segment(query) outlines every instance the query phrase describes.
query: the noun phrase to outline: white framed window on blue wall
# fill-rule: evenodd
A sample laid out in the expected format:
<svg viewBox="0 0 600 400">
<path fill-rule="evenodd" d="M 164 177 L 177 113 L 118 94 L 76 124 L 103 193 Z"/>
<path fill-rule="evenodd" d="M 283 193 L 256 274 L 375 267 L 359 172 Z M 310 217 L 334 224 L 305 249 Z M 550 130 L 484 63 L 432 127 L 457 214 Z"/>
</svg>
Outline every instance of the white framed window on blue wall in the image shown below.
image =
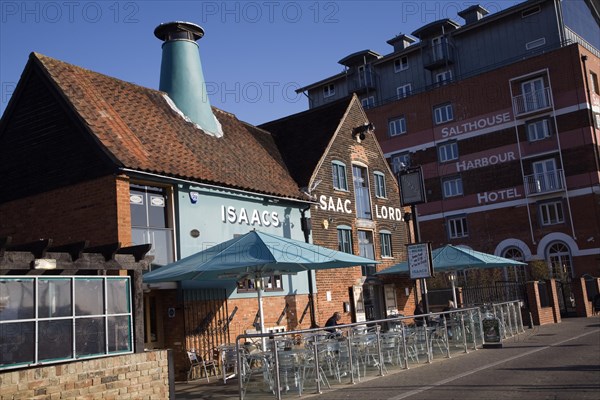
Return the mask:
<svg viewBox="0 0 600 400">
<path fill-rule="evenodd" d="M 348 187 L 346 173 L 346 168 L 345 164 L 339 161 L 332 161 L 332 169 L 333 189 L 347 191 Z"/>
<path fill-rule="evenodd" d="M 401 86 L 397 87 L 396 92 L 397 90 L 397 98 L 399 99 L 404 98 L 410 96 L 412 91 L 411 84 L 409 83 Z"/>
<path fill-rule="evenodd" d="M 323 95 L 325 98 L 330 97 L 335 95 L 335 85 L 332 83 L 328 84 L 323 87 Z"/>
<path fill-rule="evenodd" d="M 397 72 L 403 71 L 409 68 L 408 56 L 403 56 L 394 60 L 394 71 Z"/>
<path fill-rule="evenodd" d="M 71 361 L 133 352 L 133 325 L 130 278 L 118 276 L 41 276 L 37 277 L 25 276 L 0 277 L 0 353 L 0 370 L 36 365 Z"/>
</svg>

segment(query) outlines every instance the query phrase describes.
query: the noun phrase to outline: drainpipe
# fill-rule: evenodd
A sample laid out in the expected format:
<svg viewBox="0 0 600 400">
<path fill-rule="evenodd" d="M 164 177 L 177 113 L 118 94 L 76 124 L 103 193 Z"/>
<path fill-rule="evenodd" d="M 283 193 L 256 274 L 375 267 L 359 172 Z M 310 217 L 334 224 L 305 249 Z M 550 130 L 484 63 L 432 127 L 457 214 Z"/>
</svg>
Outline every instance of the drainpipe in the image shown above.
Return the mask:
<svg viewBox="0 0 600 400">
<path fill-rule="evenodd" d="M 309 271 L 307 271 L 309 291 L 309 295 L 308 299 L 310 312 L 310 318 L 311 322 L 310 329 L 319 327 L 316 323 L 314 304 L 314 290 L 312 274 L 313 273 L 310 269 Z M 304 234 L 305 243 L 309 243 L 310 231 L 311 233 L 310 219 L 305 216 L 305 212 L 310 209 L 310 205 L 305 208 L 300 210 L 301 214 L 301 228 Z"/>
</svg>

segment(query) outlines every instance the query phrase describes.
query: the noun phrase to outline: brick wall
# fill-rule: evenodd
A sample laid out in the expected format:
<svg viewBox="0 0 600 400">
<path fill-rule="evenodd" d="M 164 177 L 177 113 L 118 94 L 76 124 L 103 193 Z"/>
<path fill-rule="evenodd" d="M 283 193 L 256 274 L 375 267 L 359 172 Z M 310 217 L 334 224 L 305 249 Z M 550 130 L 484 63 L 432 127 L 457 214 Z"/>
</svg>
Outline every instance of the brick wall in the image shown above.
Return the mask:
<svg viewBox="0 0 600 400">
<path fill-rule="evenodd" d="M 593 306 L 592 302 L 588 300 L 587 289 L 584 277 L 578 279 L 574 279 L 572 283 L 572 292 L 575 299 L 576 308 L 576 312 L 577 316 L 582 317 L 589 317 L 593 315 Z"/>
<path fill-rule="evenodd" d="M 542 325 L 554 323 L 560 321 L 555 321 L 555 316 L 557 312 L 559 313 L 557 295 L 555 281 L 550 279 L 547 284 L 551 287 L 549 291 L 551 299 L 551 306 L 547 307 L 541 307 L 540 300 L 539 290 L 537 281 L 531 281 L 526 283 L 526 288 L 530 311 L 532 315 L 533 323 L 536 325 Z"/>
<path fill-rule="evenodd" d="M 365 139 L 359 143 L 352 135 L 353 128 L 364 125 L 368 120 L 360 105 L 359 101 L 355 98 L 349 107 L 346 116 L 342 121 L 337 132 L 314 177 L 315 181 L 321 181 L 313 193 L 318 199 L 322 196 L 333 201 L 333 208 L 328 205 L 324 209 L 317 205 L 311 209 L 313 243 L 332 249 L 338 249 L 337 226 L 344 225 L 350 227 L 352 231 L 353 254 L 359 254 L 358 229 L 372 232 L 376 259 L 383 262 L 376 267 L 380 270 L 406 259 L 405 246 L 407 239 L 406 224 L 401 220 L 389 217 L 389 207 L 400 208 L 399 191 L 395 177 L 391 172 L 374 135 L 367 133 Z M 351 290 L 353 285 L 362 285 L 364 278 L 359 267 L 317 271 L 315 285 L 316 289 L 315 304 L 317 325 L 323 326 L 328 318 L 336 311 L 342 312 L 342 323 L 352 322 L 352 313 L 343 313 L 344 302 L 352 303 Z M 352 169 L 352 164 L 358 164 L 367 168 L 372 212 L 372 220 L 360 221 L 361 225 L 357 225 L 355 196 Z M 348 191 L 333 190 L 332 161 L 345 163 Z M 381 230 L 391 231 L 393 258 L 382 259 L 380 252 L 381 247 L 379 236 Z M 375 193 L 375 186 L 373 174 L 376 171 L 384 174 L 386 186 L 386 198 L 376 198 Z M 405 304 L 408 300 L 404 293 L 404 283 L 398 286 L 399 303 Z M 350 213 L 337 204 L 346 204 L 349 200 Z M 331 300 L 327 300 L 329 291 Z M 385 213 L 380 212 L 385 206 Z"/>
<path fill-rule="evenodd" d="M 230 313 L 236 306 L 238 309 L 229 325 L 229 333 L 211 338 L 203 336 L 189 336 L 185 333 L 193 330 L 195 325 L 185 326 L 193 323 L 190 315 L 191 309 L 184 310 L 184 306 L 176 290 L 159 290 L 156 296 L 159 296 L 157 312 L 162 315 L 162 329 L 163 347 L 172 350 L 173 368 L 176 381 L 186 381 L 189 368 L 189 362 L 186 351 L 192 348 L 207 350 L 205 340 L 209 340 L 211 349 L 221 344 L 234 343 L 237 336 L 255 328 L 253 324 L 258 310 L 258 301 L 256 297 L 223 300 L 223 306 L 227 306 Z M 281 296 L 269 296 L 263 298 L 263 308 L 266 328 L 277 326 L 285 326 L 286 330 L 308 329 L 310 325 L 310 318 L 308 311 L 301 323 L 299 323 L 308 300 L 308 295 L 293 295 Z M 169 317 L 167 311 L 170 307 L 175 310 L 174 316 Z M 195 321 L 203 318 L 194 318 Z"/>
<path fill-rule="evenodd" d="M 133 399 L 148 399 L 165 400 L 169 398 L 168 350 L 156 351 L 103 358 L 0 373 L 0 400 L 19 399 L 112 399 L 116 400 Z"/>
<path fill-rule="evenodd" d="M 110 175 L 105 177 L 35 195 L 22 199 L 0 204 L 0 237 L 11 236 L 14 243 L 24 243 L 50 237 L 55 245 L 89 240 L 91 245 L 99 245 L 121 241 L 123 246 L 131 245 L 131 227 L 129 205 L 129 183 L 127 178 Z"/>
</svg>

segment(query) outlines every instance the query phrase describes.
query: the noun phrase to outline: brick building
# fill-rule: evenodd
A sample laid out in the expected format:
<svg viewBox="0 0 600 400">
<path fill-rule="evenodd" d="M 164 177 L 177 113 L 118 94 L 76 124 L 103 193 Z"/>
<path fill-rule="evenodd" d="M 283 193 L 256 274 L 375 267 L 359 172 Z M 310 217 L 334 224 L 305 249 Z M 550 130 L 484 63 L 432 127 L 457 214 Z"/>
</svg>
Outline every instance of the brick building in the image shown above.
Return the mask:
<svg viewBox="0 0 600 400">
<path fill-rule="evenodd" d="M 288 172 L 275 145 L 267 132 L 238 120 L 234 115 L 211 107 L 206 99 L 194 99 L 189 92 L 201 95 L 203 80 L 199 64 L 191 67 L 201 76 L 189 76 L 180 83 L 171 77 L 181 77 L 178 62 L 199 63 L 197 41 L 203 34 L 197 25 L 173 23 L 159 26 L 154 34 L 164 41 L 160 91 L 138 86 L 35 53 L 31 54 L 16 90 L 0 122 L 0 172 L 2 179 L 0 194 L 0 238 L 11 237 L 13 246 L 52 237 L 54 246 L 65 248 L 75 242 L 86 241 L 93 247 L 109 243 L 131 246 L 150 243 L 155 265 L 163 265 L 253 229 L 258 229 L 293 239 L 303 239 L 299 211 L 311 204 Z M 237 334 L 253 327 L 258 306 L 255 293 L 248 289 L 248 281 L 228 280 L 182 284 L 169 283 L 142 287 L 141 268 L 132 295 L 136 312 L 132 317 L 136 330 L 136 353 L 150 348 L 170 348 L 175 350 L 176 373 L 185 372 L 189 366 L 185 350 L 191 348 L 206 349 L 232 340 Z M 294 309 L 303 310 L 307 300 L 306 272 L 294 277 L 271 276 L 266 278 L 266 326 L 275 325 L 284 309 L 290 310 L 281 323 L 288 329 L 296 327 Z M 61 274 L 61 270 L 40 271 L 31 268 L 19 273 L 52 275 Z M 15 324 L 19 322 L 1 320 L 0 324 Z M 2 367 L 14 368 L 9 359 Z M 0 275 L 14 274 L 2 268 Z M 99 269 L 92 269 L 88 273 L 99 274 Z"/>
<path fill-rule="evenodd" d="M 311 140 L 322 143 L 301 155 L 313 157 L 309 176 L 301 177 L 302 167 L 290 158 L 296 133 L 307 126 L 302 119 L 275 134 L 238 120 L 233 114 L 211 107 L 206 97 L 196 42 L 204 33 L 197 25 L 177 22 L 160 25 L 154 33 L 163 43 L 160 91 L 139 86 L 32 52 L 13 96 L 0 122 L 0 174 L 3 180 L 0 195 L 0 238 L 10 237 L 14 245 L 51 237 L 55 246 L 64 250 L 84 239 L 92 248 L 110 242 L 125 247 L 143 246 L 153 258 L 154 267 L 162 266 L 254 229 L 297 240 L 305 240 L 304 220 L 315 214 L 320 221 L 332 221 L 332 230 L 313 231 L 314 243 L 338 249 L 337 228 L 346 233 L 344 250 L 382 261 L 387 265 L 402 260 L 406 233 L 395 180 L 371 131 L 364 112 L 356 98 L 341 103 L 332 114 L 313 113 L 315 130 Z M 130 319 L 135 328 L 135 350 L 173 348 L 177 378 L 184 378 L 188 367 L 187 348 L 205 352 L 257 327 L 258 307 L 254 282 L 247 279 L 231 279 L 141 284 L 141 271 L 149 262 L 137 262 L 132 298 L 135 309 Z M 381 282 L 371 280 L 377 291 L 370 302 L 361 302 L 365 272 L 360 267 L 328 274 L 317 273 L 314 290 L 318 297 L 319 321 L 323 325 L 326 314 L 347 304 L 348 315 L 360 314 L 352 319 L 366 319 L 363 309 L 376 305 L 376 311 L 369 318 L 386 315 L 385 306 L 395 309 L 409 302 L 406 290 L 388 293 L 389 306 L 384 302 Z M 308 308 L 309 280 L 306 271 L 297 275 L 273 275 L 264 278 L 264 324 L 267 329 L 296 329 L 309 327 Z M 360 181 L 363 195 L 359 197 L 352 181 L 345 181 L 346 189 L 337 193 L 332 186 L 332 160 L 368 172 Z M 325 209 L 321 196 L 337 196 L 343 208 Z M 20 273 L 52 276 L 63 273 L 62 269 L 43 271 L 26 268 Z M 31 363 L 12 364 L 1 362 L 0 369 L 26 367 Z M 356 199 L 361 201 L 363 218 L 354 218 Z M 15 272 L 1 267 L 0 280 Z M 363 245 L 360 232 L 364 232 L 371 240 Z M 348 276 L 340 286 L 334 276 Z M 0 240 L 0 253 L 4 253 L 5 241 Z M 104 273 L 98 269 L 89 269 L 91 274 Z M 118 260 L 110 263 L 118 272 Z M 317 188 L 315 181 L 328 182 Z M 300 186 L 315 188 L 312 193 Z"/>
<path fill-rule="evenodd" d="M 410 35 L 401 34 L 388 41 L 394 51 L 383 56 L 369 50 L 356 53 L 342 59 L 345 71 L 300 89 L 308 94 L 310 108 L 316 108 L 356 92 L 366 108 L 369 120 L 377 127 L 376 135 L 386 156 L 396 171 L 408 166 L 419 166 L 423 169 L 428 202 L 417 207 L 422 240 L 432 242 L 434 248 L 447 243 L 464 245 L 477 250 L 515 259 L 546 264 L 546 276 L 566 281 L 584 274 L 600 275 L 600 185 L 599 178 L 600 86 L 600 17 L 596 3 L 588 1 L 528 0 L 491 15 L 483 7 L 474 5 L 457 14 L 466 21 L 463 26 L 448 17 L 422 26 Z M 522 270 L 504 271 L 504 280 L 523 280 L 528 278 Z"/>
<path fill-rule="evenodd" d="M 345 269 L 341 274 L 339 270 L 317 271 L 315 280 L 318 290 L 315 300 L 318 318 L 317 323 L 323 324 L 336 310 L 345 316 L 342 322 L 352 322 L 385 318 L 388 314 L 410 312 L 414 309 L 414 298 L 410 296 L 412 284 L 408 278 L 386 283 L 374 278 L 373 273 L 405 259 L 405 245 L 407 241 L 407 226 L 404 220 L 404 211 L 400 206 L 399 191 L 395 177 L 385 159 L 357 96 L 329 103 L 324 107 L 300 113 L 261 125 L 266 130 L 271 132 L 291 174 L 303 190 L 317 203 L 311 207 L 312 230 L 313 243 L 326 247 L 360 255 L 381 262 L 378 266 L 373 265 Z"/>
</svg>

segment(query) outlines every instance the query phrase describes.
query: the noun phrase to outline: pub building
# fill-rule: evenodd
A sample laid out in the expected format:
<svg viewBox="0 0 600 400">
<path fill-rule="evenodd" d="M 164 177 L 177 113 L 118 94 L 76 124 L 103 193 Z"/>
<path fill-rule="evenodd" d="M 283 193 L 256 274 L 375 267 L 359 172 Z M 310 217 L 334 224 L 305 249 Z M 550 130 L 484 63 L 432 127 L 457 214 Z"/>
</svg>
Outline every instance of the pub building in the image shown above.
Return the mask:
<svg viewBox="0 0 600 400">
<path fill-rule="evenodd" d="M 338 114 L 319 116 L 318 126 L 328 126 L 326 144 L 314 148 L 311 178 L 298 177 L 298 170 L 284 144 L 268 131 L 238 120 L 234 115 L 209 105 L 196 42 L 203 36 L 203 29 L 193 23 L 175 22 L 157 26 L 155 36 L 164 42 L 159 91 L 94 72 L 38 53 L 32 53 L 0 123 L 0 174 L 4 177 L 0 199 L 0 251 L 9 254 L 29 243 L 39 249 L 39 238 L 52 238 L 53 249 L 60 249 L 77 266 L 82 254 L 94 250 L 109 260 L 112 270 L 85 269 L 78 274 L 125 274 L 127 268 L 135 268 L 131 293 L 131 346 L 124 352 L 140 353 L 147 349 L 172 349 L 176 379 L 184 379 L 189 366 L 186 350 L 193 349 L 205 355 L 221 344 L 232 342 L 238 334 L 257 330 L 258 306 L 254 280 L 223 280 L 142 284 L 142 269 L 163 266 L 254 229 L 296 240 L 305 240 L 307 232 L 314 243 L 338 249 L 338 234 L 344 250 L 383 261 L 377 268 L 400 261 L 407 228 L 400 219 L 397 185 L 371 132 L 371 127 L 355 98 L 342 104 Z M 376 267 L 366 266 L 316 275 L 313 286 L 306 272 L 295 275 L 273 275 L 264 278 L 264 326 L 271 331 L 309 328 L 308 293 L 314 291 L 321 325 L 330 309 L 342 309 L 354 320 L 373 318 L 402 306 L 406 301 L 388 292 L 389 302 L 383 303 L 383 288 L 377 280 L 364 302 L 367 274 Z M 114 255 L 140 245 L 153 263 L 140 261 L 120 271 Z M 64 273 L 60 270 L 42 270 L 30 268 L 18 274 L 49 276 Z M 45 349 L 43 340 L 34 358 L 40 366 Z M 27 363 L 7 363 L 0 368 L 23 368 Z M 0 279 L 9 280 L 14 270 L 1 270 Z M 336 168 L 336 188 L 332 187 L 332 168 Z M 313 231 L 308 233 L 306 221 L 312 219 Z M 361 174 L 352 181 L 351 167 Z"/>
<path fill-rule="evenodd" d="M 375 277 L 374 273 L 406 259 L 406 246 L 409 228 L 405 220 L 405 210 L 401 207 L 397 181 L 384 156 L 374 134 L 375 128 L 369 121 L 357 96 L 353 95 L 320 108 L 296 114 L 259 126 L 272 134 L 291 174 L 302 189 L 316 203 L 310 207 L 313 244 L 359 255 L 380 263 L 338 270 L 320 270 L 315 273 L 316 292 L 314 293 L 317 324 L 322 325 L 336 311 L 342 313 L 344 323 L 380 319 L 399 313 L 411 314 L 414 309 L 414 283 L 406 277 L 396 277 L 388 282 Z"/>
</svg>

